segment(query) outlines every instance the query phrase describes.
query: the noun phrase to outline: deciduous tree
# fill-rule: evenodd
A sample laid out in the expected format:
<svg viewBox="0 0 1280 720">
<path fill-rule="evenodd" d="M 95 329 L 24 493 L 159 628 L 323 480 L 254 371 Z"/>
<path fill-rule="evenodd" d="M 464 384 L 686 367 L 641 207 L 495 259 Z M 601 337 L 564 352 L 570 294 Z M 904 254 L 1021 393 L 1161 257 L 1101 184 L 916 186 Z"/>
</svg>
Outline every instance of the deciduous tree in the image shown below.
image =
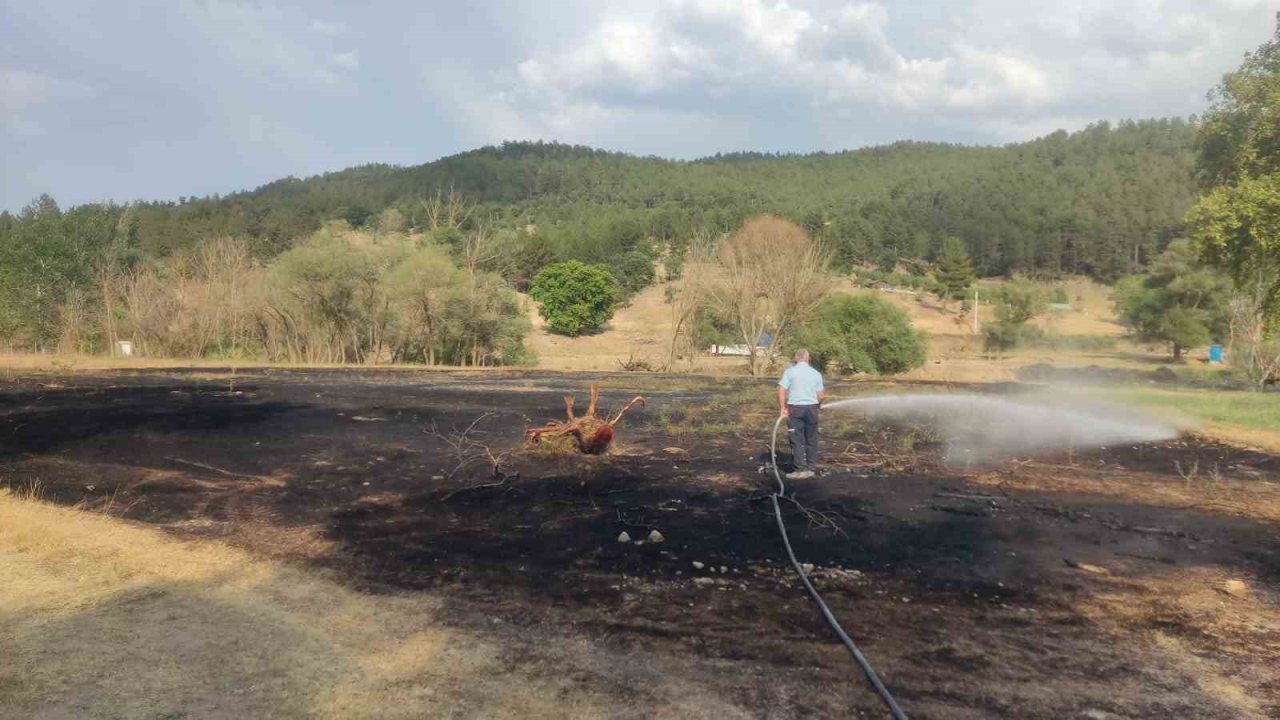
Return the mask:
<svg viewBox="0 0 1280 720">
<path fill-rule="evenodd" d="M 530 287 L 530 295 L 539 305 L 540 313 L 551 331 L 576 337 L 583 332 L 602 328 L 612 316 L 619 293 L 618 284 L 607 268 L 599 265 L 588 265 L 576 260 L 548 265 L 536 275 Z"/>
<path fill-rule="evenodd" d="M 712 257 L 712 276 L 706 287 L 706 292 L 720 314 L 736 328 L 739 339 L 747 348 L 751 374 L 758 374 L 762 369 L 758 343 L 766 333 L 772 333 L 775 347 L 784 344 L 790 332 L 826 298 L 834 284 L 834 278 L 829 271 L 831 252 L 826 246 L 811 239 L 799 226 L 776 216 L 764 215 L 747 221 L 735 235 L 719 240 Z"/>
<path fill-rule="evenodd" d="M 1177 240 L 1155 262 L 1149 274 L 1127 278 L 1116 285 L 1116 302 L 1120 320 L 1142 340 L 1167 343 L 1174 359 L 1180 359 L 1185 350 L 1225 339 L 1229 329 L 1229 303 L 1231 288 L 1228 279 L 1218 271 L 1198 264 L 1196 255 L 1187 240 Z"/>
<path fill-rule="evenodd" d="M 1254 284 L 1259 277 L 1271 278 L 1262 298 L 1260 312 L 1269 332 L 1280 320 L 1280 25 L 1272 39 L 1247 56 L 1239 69 L 1227 74 L 1211 95 L 1212 104 L 1197 130 L 1199 177 L 1208 191 L 1186 215 L 1190 233 L 1205 259 L 1227 270 L 1240 288 Z"/>
<path fill-rule="evenodd" d="M 869 373 L 875 375 L 897 374 L 922 366 L 927 358 L 923 335 L 914 329 L 905 313 L 888 301 L 873 295 L 859 295 L 838 295 L 827 298 L 817 309 L 812 318 L 800 326 L 788 344 L 789 348 L 804 347 L 810 350 L 815 366 L 833 372 Z"/>
</svg>

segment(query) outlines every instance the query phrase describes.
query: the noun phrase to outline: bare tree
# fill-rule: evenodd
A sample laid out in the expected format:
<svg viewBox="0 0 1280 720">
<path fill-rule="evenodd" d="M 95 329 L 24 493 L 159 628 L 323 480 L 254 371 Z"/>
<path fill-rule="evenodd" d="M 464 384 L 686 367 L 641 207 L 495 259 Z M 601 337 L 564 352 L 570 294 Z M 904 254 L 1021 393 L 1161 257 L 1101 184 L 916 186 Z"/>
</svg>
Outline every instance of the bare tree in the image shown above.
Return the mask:
<svg viewBox="0 0 1280 720">
<path fill-rule="evenodd" d="M 709 306 L 711 300 L 710 283 L 717 273 L 714 254 L 717 240 L 709 231 L 699 230 L 694 234 L 685 258 L 680 279 L 672 282 L 678 283 L 678 291 L 671 297 L 672 315 L 672 329 L 666 366 L 667 371 L 673 369 L 682 345 L 689 355 L 691 369 L 700 347 L 700 341 L 697 322 L 699 313 Z"/>
<path fill-rule="evenodd" d="M 478 270 L 500 258 L 502 254 L 502 249 L 499 235 L 495 233 L 488 222 L 479 222 L 473 232 L 467 234 L 463 242 L 462 251 L 462 262 L 470 276 L 474 278 Z"/>
<path fill-rule="evenodd" d="M 739 337 L 747 349 L 750 371 L 754 376 L 762 370 L 758 341 L 767 333 L 772 332 L 774 348 L 830 293 L 835 280 L 828 270 L 831 254 L 827 247 L 811 239 L 799 226 L 776 216 L 764 215 L 749 220 L 734 236 L 719 241 L 714 252 L 712 277 L 706 286 L 708 295 L 717 308 L 733 325 Z"/>
<path fill-rule="evenodd" d="M 258 316 L 261 303 L 260 290 L 264 283 L 264 272 L 254 261 L 246 244 L 237 240 L 222 239 L 204 243 L 189 253 L 175 257 L 163 267 L 156 265 L 142 265 L 125 274 L 103 275 L 103 298 L 120 297 L 124 316 L 122 334 L 132 338 L 142 353 L 160 357 L 200 357 L 211 352 L 226 356 L 253 344 L 259 334 Z"/>
<path fill-rule="evenodd" d="M 1230 345 L 1228 349 L 1228 357 L 1231 363 L 1241 370 L 1253 381 L 1259 384 L 1273 382 L 1280 377 L 1280 340 L 1274 336 L 1274 330 L 1265 323 L 1265 313 L 1272 280 L 1263 273 L 1259 273 L 1251 282 L 1238 285 L 1239 291 L 1229 300 L 1230 324 Z"/>
<path fill-rule="evenodd" d="M 469 219 L 474 207 L 468 204 L 462 195 L 451 188 L 447 194 L 440 190 L 422 201 L 422 206 L 426 216 L 429 230 L 446 229 L 458 229 Z"/>
</svg>

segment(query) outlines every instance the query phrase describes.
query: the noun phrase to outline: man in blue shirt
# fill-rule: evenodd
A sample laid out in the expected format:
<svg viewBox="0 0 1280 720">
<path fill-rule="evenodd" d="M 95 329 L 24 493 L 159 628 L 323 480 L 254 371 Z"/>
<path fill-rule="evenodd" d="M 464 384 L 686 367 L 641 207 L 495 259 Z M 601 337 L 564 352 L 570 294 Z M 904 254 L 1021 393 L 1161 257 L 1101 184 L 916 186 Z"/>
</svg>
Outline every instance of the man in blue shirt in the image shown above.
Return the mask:
<svg viewBox="0 0 1280 720">
<path fill-rule="evenodd" d="M 794 459 L 795 470 L 785 476 L 789 479 L 813 478 L 818 458 L 818 416 L 820 405 L 826 398 L 822 374 L 809 365 L 810 353 L 805 349 L 798 349 L 794 356 L 795 363 L 784 372 L 778 384 L 778 396 L 780 415 L 788 419 L 788 436 Z"/>
</svg>

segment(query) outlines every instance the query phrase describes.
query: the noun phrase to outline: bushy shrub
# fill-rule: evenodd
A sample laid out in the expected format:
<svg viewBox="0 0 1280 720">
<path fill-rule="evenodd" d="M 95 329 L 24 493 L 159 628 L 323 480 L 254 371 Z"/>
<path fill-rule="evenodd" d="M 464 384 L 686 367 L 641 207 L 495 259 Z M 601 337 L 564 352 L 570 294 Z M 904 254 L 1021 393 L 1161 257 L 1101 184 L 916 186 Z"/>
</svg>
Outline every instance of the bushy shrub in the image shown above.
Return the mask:
<svg viewBox="0 0 1280 720">
<path fill-rule="evenodd" d="M 984 345 L 987 352 L 1003 353 L 1039 341 L 1043 336 L 1043 331 L 1026 323 L 1043 312 L 1047 306 L 1047 296 L 1043 288 L 1027 278 L 1016 278 L 1003 284 L 995 293 L 997 303 L 995 320 L 984 326 Z"/>
<path fill-rule="evenodd" d="M 588 265 L 575 260 L 547 265 L 535 276 L 530 287 L 530 296 L 539 303 L 540 313 L 551 331 L 576 337 L 583 332 L 602 328 L 612 316 L 620 291 L 617 281 L 606 267 L 599 265 Z"/>
<path fill-rule="evenodd" d="M 988 323 L 983 327 L 984 339 L 984 347 L 987 352 L 1000 353 L 1011 351 L 1029 345 L 1036 345 L 1041 342 L 1044 336 L 1043 331 L 1039 328 L 1011 318 L 1004 318 Z"/>
<path fill-rule="evenodd" d="M 834 373 L 859 372 L 880 375 L 901 373 L 922 366 L 926 358 L 924 337 L 912 327 L 906 315 L 891 303 L 873 295 L 838 295 L 823 301 L 812 319 L 802 325 L 788 344 L 788 351 L 801 347 L 809 348 L 814 366 Z"/>
<path fill-rule="evenodd" d="M 997 307 L 996 311 L 997 321 L 1015 324 L 1023 324 L 1044 312 L 1047 306 L 1047 297 L 1042 287 L 1027 278 L 1018 277 L 1003 283 L 996 292 Z"/>
</svg>

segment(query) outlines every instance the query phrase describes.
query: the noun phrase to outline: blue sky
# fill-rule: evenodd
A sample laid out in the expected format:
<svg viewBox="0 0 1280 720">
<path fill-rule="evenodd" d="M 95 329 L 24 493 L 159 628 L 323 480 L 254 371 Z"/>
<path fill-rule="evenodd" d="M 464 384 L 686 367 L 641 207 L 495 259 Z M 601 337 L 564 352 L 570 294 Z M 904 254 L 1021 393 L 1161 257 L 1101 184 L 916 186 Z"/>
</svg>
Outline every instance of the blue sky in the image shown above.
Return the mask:
<svg viewBox="0 0 1280 720">
<path fill-rule="evenodd" d="M 286 175 L 304 176 L 370 162 L 412 165 L 504 139 L 545 139 L 669 157 L 693 157 L 734 150 L 836 150 L 909 139 L 995 144 L 1028 139 L 1061 128 L 1078 129 L 1095 120 L 1190 115 L 1204 109 L 1206 91 L 1271 34 L 1280 3 L 1248 0 L 1062 0 L 1049 4 L 1004 0 L 827 1 L 671 0 L 652 2 L 373 2 L 185 0 L 126 2 L 0 0 L 0 209 L 16 210 L 44 191 L 64 205 L 100 200 L 165 199 L 250 188 Z"/>
</svg>

